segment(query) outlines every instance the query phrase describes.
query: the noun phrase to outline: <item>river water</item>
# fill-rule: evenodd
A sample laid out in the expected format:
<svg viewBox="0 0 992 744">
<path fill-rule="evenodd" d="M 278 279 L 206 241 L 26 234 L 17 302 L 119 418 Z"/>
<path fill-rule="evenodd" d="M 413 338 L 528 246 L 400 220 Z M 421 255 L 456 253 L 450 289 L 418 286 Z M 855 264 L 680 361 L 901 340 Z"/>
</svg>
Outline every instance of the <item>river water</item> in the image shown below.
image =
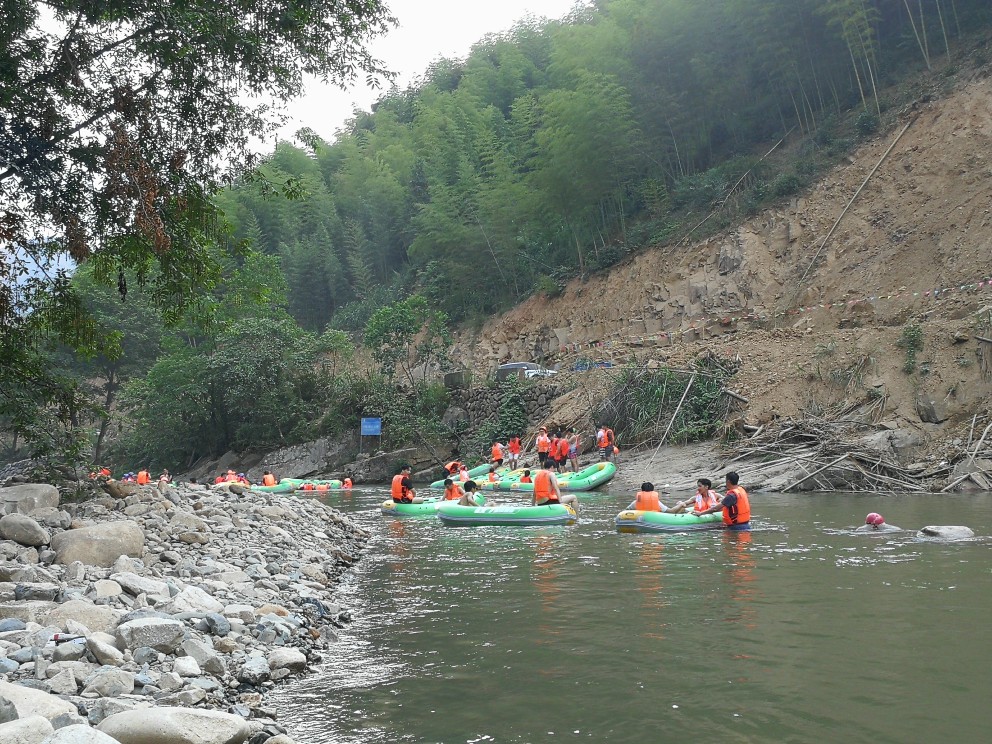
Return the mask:
<svg viewBox="0 0 992 744">
<path fill-rule="evenodd" d="M 584 495 L 580 521 L 576 526 L 547 528 L 450 528 L 433 520 L 396 520 L 378 514 L 385 491 L 368 490 L 325 497 L 376 534 L 365 555 L 341 587 L 341 601 L 355 616 L 322 671 L 273 695 L 292 736 L 310 744 L 369 744 L 377 742 L 542 742 L 568 740 L 620 742 L 987 742 L 992 736 L 990 698 L 992 589 L 992 496 L 752 495 L 753 532 L 646 535 L 616 534 L 612 519 L 632 496 L 606 493 Z M 954 543 L 917 540 L 915 529 L 928 524 L 968 524 L 979 537 Z M 850 532 L 872 510 L 911 532 L 863 537 Z"/>
</svg>

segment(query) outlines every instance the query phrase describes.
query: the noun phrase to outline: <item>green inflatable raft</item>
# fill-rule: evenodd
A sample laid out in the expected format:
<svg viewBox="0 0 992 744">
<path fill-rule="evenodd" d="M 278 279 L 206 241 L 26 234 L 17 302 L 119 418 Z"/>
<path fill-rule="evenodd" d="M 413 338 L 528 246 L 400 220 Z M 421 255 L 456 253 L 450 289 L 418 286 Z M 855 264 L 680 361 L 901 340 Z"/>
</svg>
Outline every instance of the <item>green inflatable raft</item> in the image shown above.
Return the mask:
<svg viewBox="0 0 992 744">
<path fill-rule="evenodd" d="M 490 464 L 483 464 L 468 470 L 468 474 L 470 479 L 474 480 L 481 485 L 481 480 L 487 477 L 491 466 Z M 434 481 L 430 485 L 430 489 L 440 490 L 444 490 L 444 479 Z M 509 472 L 508 468 L 501 468 L 496 472 Z M 459 483 L 461 482 L 456 476 L 453 480 Z"/>
<path fill-rule="evenodd" d="M 564 492 L 582 492 L 592 490 L 610 481 L 615 475 L 617 471 L 615 464 L 608 462 L 598 462 L 576 473 L 567 472 L 556 475 L 560 490 Z M 495 482 L 490 482 L 486 479 L 476 481 L 480 489 L 492 491 L 502 491 L 532 493 L 534 488 L 533 483 L 520 483 L 520 479 L 523 475 L 525 469 L 518 469 L 504 473 L 497 473 L 501 478 Z M 531 479 L 535 474 L 538 468 L 531 468 Z"/>
<path fill-rule="evenodd" d="M 434 517 L 437 513 L 440 506 L 446 502 L 437 498 L 426 499 L 421 503 L 396 503 L 391 499 L 384 501 L 381 505 L 381 513 L 388 516 L 401 517 Z M 480 494 L 476 494 L 475 499 L 480 506 L 485 505 L 485 498 Z M 457 505 L 454 500 L 449 503 Z M 461 507 L 467 509 L 472 507 Z"/>
<path fill-rule="evenodd" d="M 615 521 L 617 530 L 621 532 L 639 533 L 662 532 L 681 532 L 719 529 L 723 528 L 722 514 L 718 512 L 701 516 L 696 516 L 691 513 L 675 513 L 633 510 L 624 510 L 618 514 Z"/>
<path fill-rule="evenodd" d="M 559 504 L 539 506 L 517 505 L 508 505 L 473 507 L 460 506 L 454 500 L 441 503 L 436 512 L 442 523 L 448 526 L 474 526 L 497 525 L 528 526 L 562 525 L 573 524 L 577 519 L 577 515 L 571 506 Z"/>
<path fill-rule="evenodd" d="M 287 494 L 292 493 L 297 489 L 295 484 L 284 479 L 283 481 L 272 486 L 256 485 L 250 486 L 249 490 L 260 493 L 277 494 Z"/>
</svg>

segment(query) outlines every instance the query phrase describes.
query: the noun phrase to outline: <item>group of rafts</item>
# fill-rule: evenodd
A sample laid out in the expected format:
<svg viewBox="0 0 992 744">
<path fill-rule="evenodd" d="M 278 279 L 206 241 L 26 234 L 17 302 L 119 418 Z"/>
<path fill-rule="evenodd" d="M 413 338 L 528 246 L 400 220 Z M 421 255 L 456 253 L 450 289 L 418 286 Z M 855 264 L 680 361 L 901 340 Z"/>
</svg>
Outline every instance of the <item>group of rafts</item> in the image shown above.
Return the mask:
<svg viewBox="0 0 992 744">
<path fill-rule="evenodd" d="M 556 504 L 536 506 L 523 504 L 487 505 L 483 494 L 476 493 L 476 506 L 464 506 L 455 501 L 429 498 L 420 503 L 396 503 L 390 499 L 382 503 L 381 510 L 384 515 L 403 517 L 437 517 L 447 526 L 517 525 L 522 526 L 565 525 L 574 523 L 578 516 L 569 504 Z M 677 532 L 721 528 L 723 516 L 719 513 L 697 516 L 690 513 L 673 513 L 625 510 L 616 516 L 616 526 L 622 532 Z M 616 472 L 616 466 L 609 462 L 599 462 L 576 473 L 558 474 L 558 482 L 561 492 L 584 492 L 597 488 L 612 479 Z M 533 483 L 520 483 L 525 469 L 510 470 L 504 467 L 496 471 L 497 481 L 488 481 L 490 465 L 482 465 L 467 472 L 481 490 L 517 493 L 533 493 Z M 431 484 L 432 489 L 444 490 L 444 481 L 440 480 Z"/>
</svg>

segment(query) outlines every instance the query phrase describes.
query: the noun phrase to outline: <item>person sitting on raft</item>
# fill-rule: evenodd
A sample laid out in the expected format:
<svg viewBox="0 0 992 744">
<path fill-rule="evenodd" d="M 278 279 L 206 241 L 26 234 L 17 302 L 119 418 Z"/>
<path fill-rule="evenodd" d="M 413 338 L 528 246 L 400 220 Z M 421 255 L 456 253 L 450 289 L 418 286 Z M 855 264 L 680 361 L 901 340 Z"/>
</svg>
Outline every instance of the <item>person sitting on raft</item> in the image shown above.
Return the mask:
<svg viewBox="0 0 992 744">
<path fill-rule="evenodd" d="M 902 529 L 894 525 L 887 524 L 883 516 L 875 511 L 867 515 L 865 519 L 865 524 L 857 528 L 854 532 L 861 533 L 867 533 L 890 532 L 902 531 Z"/>
<path fill-rule="evenodd" d="M 490 467 L 488 475 L 489 482 L 494 483 L 499 481 L 500 479 L 496 472 L 495 467 Z"/>
<path fill-rule="evenodd" d="M 712 482 L 706 478 L 700 478 L 697 482 L 697 491 L 693 498 L 676 503 L 669 511 L 673 513 L 680 513 L 685 511 L 691 504 L 694 511 L 701 512 L 716 506 L 720 501 L 720 494 L 712 490 Z"/>
<path fill-rule="evenodd" d="M 693 510 L 693 514 L 700 516 L 722 510 L 725 529 L 737 531 L 750 531 L 750 511 L 749 498 L 745 489 L 739 485 L 739 474 L 732 471 L 727 473 L 725 477 L 726 493 L 721 502 L 707 509 L 699 511 Z"/>
<path fill-rule="evenodd" d="M 628 510 L 663 512 L 675 511 L 673 506 L 672 510 L 660 501 L 660 496 L 651 482 L 643 482 L 634 499 L 628 507 Z M 678 506 L 684 506 L 681 501 Z"/>
<path fill-rule="evenodd" d="M 262 483 L 263 486 L 273 486 L 277 485 L 278 481 L 274 475 L 270 471 L 266 470 L 263 474 Z"/>
<path fill-rule="evenodd" d="M 455 484 L 452 479 L 449 478 L 444 480 L 444 484 L 445 488 L 443 498 L 442 500 L 459 500 L 465 493 L 461 486 Z M 473 483 L 474 486 L 474 482 L 468 481 Z"/>
<path fill-rule="evenodd" d="M 529 484 L 533 482 L 531 475 L 531 471 L 529 469 L 525 469 L 519 481 L 522 484 Z"/>
<path fill-rule="evenodd" d="M 400 472 L 393 477 L 391 485 L 391 496 L 394 503 L 422 503 L 423 499 L 416 496 L 410 477 L 413 468 L 408 464 L 403 464 L 400 469 Z"/>
<path fill-rule="evenodd" d="M 460 470 L 463 467 L 461 462 L 457 460 L 453 460 L 445 464 L 443 467 L 446 477 L 454 477 Z"/>
<path fill-rule="evenodd" d="M 578 500 L 576 496 L 570 494 L 562 495 L 555 475 L 550 469 L 542 468 L 536 474 L 534 478 L 534 489 L 532 501 L 532 505 L 539 506 L 557 504 L 571 505 L 574 510 L 578 511 Z"/>
<path fill-rule="evenodd" d="M 459 505 L 472 507 L 480 505 L 475 501 L 475 494 L 478 489 L 478 487 L 474 480 L 467 480 L 464 485 L 464 490 L 458 502 Z"/>
<path fill-rule="evenodd" d="M 353 483 L 352 479 L 347 475 L 342 482 L 342 489 L 353 489 Z"/>
<path fill-rule="evenodd" d="M 462 463 L 459 473 L 459 480 L 463 482 L 467 482 L 470 478 L 468 470 L 466 466 Z"/>
</svg>

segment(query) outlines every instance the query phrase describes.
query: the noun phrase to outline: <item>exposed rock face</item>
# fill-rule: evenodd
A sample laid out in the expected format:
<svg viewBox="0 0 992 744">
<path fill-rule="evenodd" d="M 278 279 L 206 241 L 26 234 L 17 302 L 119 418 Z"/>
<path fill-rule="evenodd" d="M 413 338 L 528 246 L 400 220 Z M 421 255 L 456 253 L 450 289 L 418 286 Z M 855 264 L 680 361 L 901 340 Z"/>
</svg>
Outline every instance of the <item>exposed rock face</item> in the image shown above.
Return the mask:
<svg viewBox="0 0 992 744">
<path fill-rule="evenodd" d="M 108 735 L 121 744 L 240 744 L 248 738 L 251 732 L 247 722 L 237 716 L 217 711 L 162 707 L 148 710 L 123 712 L 109 717 L 101 722 L 97 729 Z"/>
<path fill-rule="evenodd" d="M 57 507 L 59 503 L 59 492 L 55 486 L 47 484 L 24 484 L 0 489 L 0 500 L 3 514 L 29 514 L 35 510 L 45 507 Z"/>
<path fill-rule="evenodd" d="M 120 521 L 99 524 L 63 532 L 53 538 L 51 544 L 57 555 L 57 562 L 63 564 L 79 561 L 87 565 L 106 567 L 113 566 L 118 557 L 122 555 L 141 557 L 144 545 L 144 533 L 136 523 L 129 521 Z"/>
<path fill-rule="evenodd" d="M 948 417 L 946 405 L 941 401 L 925 395 L 921 395 L 917 398 L 916 405 L 917 412 L 923 422 L 936 424 L 943 423 Z"/>
</svg>

